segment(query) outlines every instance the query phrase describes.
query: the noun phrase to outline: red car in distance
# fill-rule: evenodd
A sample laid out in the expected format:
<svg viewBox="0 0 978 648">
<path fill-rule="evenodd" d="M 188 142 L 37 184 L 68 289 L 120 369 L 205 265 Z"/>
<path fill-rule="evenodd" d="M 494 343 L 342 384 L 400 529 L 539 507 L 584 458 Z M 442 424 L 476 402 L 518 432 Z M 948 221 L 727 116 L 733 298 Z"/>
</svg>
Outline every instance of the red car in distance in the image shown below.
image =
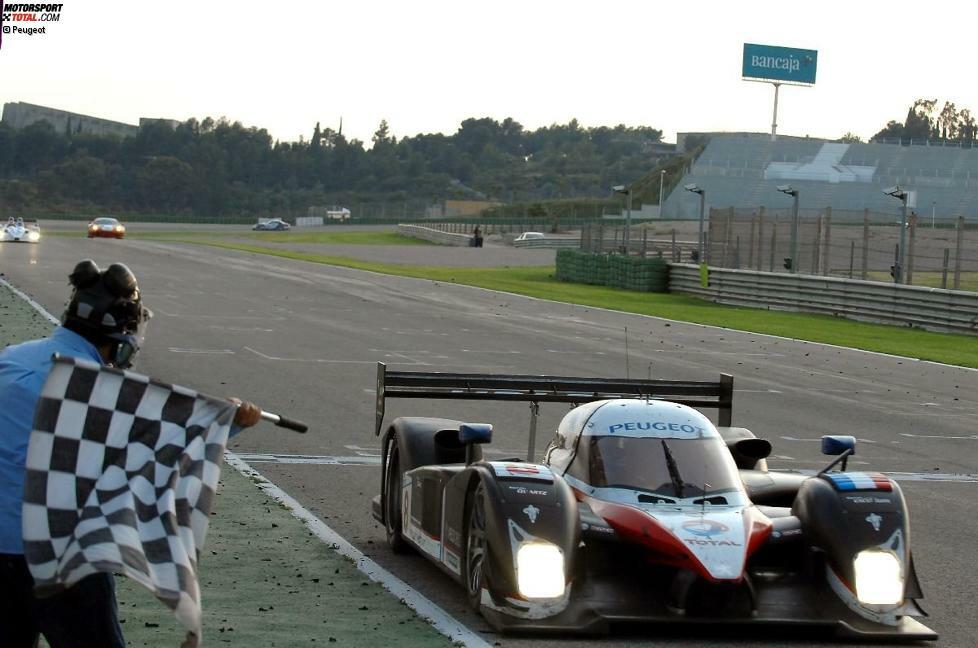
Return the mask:
<svg viewBox="0 0 978 648">
<path fill-rule="evenodd" d="M 99 237 L 104 237 L 121 239 L 125 237 L 126 227 L 116 219 L 107 217 L 101 217 L 95 219 L 88 224 L 87 233 L 88 238 Z"/>
</svg>

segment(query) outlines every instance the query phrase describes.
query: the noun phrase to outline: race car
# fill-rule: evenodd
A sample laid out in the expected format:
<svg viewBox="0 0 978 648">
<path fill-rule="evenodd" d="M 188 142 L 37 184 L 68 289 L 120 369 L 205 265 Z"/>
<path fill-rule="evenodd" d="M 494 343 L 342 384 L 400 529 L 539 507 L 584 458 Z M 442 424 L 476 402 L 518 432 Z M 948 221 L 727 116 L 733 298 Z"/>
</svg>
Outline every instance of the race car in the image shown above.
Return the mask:
<svg viewBox="0 0 978 648">
<path fill-rule="evenodd" d="M 388 371 L 382 363 L 378 367 L 375 433 L 382 436 L 381 494 L 373 499 L 373 516 L 383 524 L 392 551 L 417 550 L 461 584 L 471 605 L 498 631 L 604 633 L 615 623 L 756 624 L 820 630 L 838 636 L 906 641 L 935 640 L 938 634 L 912 617 L 925 615 L 917 602 L 922 596 L 909 545 L 909 517 L 900 486 L 882 474 L 845 471 L 856 440 L 845 436 L 823 436 L 823 452 L 837 457 L 815 476 L 767 470 L 771 444 L 732 424 L 733 377 L 723 374 L 718 382 L 697 382 Z M 390 398 L 506 400 L 531 402 L 528 460 L 486 461 L 479 446 L 492 440 L 491 424 L 427 417 L 398 417 L 384 428 L 385 402 Z M 540 464 L 533 461 L 538 406 L 548 402 L 572 403 L 573 408 L 562 418 Z M 716 408 L 718 426 L 700 411 Z"/>
<path fill-rule="evenodd" d="M 126 227 L 115 218 L 107 217 L 100 217 L 92 220 L 87 227 L 87 238 L 109 238 L 122 239 L 125 237 Z"/>
<path fill-rule="evenodd" d="M 0 235 L 0 241 L 36 243 L 40 240 L 40 229 L 37 221 L 25 221 L 22 217 L 15 218 L 10 216 Z"/>
<path fill-rule="evenodd" d="M 257 231 L 287 231 L 291 229 L 291 225 L 280 218 L 273 218 L 267 220 L 261 221 L 252 227 L 252 230 Z"/>
</svg>

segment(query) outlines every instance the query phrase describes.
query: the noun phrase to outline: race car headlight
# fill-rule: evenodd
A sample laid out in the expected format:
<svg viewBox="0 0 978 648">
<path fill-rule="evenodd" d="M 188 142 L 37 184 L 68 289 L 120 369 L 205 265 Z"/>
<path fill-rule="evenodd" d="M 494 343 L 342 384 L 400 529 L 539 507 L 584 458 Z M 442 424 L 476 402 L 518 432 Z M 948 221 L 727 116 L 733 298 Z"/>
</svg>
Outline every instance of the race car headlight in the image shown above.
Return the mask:
<svg viewBox="0 0 978 648">
<path fill-rule="evenodd" d="M 27 236 L 29 241 L 35 241 L 39 240 L 40 236 L 38 232 L 30 231 Z"/>
<path fill-rule="evenodd" d="M 125 228 L 123 226 L 119 225 L 115 227 L 115 231 L 120 232 L 124 232 L 125 230 Z"/>
<path fill-rule="evenodd" d="M 520 594 L 525 598 L 555 598 L 563 595 L 565 588 L 564 559 L 561 551 L 557 546 L 547 542 L 529 542 L 521 545 L 517 553 L 517 583 Z"/>
<path fill-rule="evenodd" d="M 904 582 L 900 563 L 896 556 L 889 552 L 874 550 L 868 550 L 858 553 L 854 561 L 855 585 L 857 598 L 862 604 L 877 605 L 895 605 L 901 603 L 904 597 Z"/>
</svg>

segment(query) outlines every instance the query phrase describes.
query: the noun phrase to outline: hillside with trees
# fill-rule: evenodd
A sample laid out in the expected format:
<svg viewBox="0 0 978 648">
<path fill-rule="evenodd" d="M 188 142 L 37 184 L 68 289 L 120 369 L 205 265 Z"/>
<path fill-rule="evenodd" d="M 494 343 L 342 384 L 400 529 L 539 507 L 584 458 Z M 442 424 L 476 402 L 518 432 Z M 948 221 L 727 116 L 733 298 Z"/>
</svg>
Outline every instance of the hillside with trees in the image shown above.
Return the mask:
<svg viewBox="0 0 978 648">
<path fill-rule="evenodd" d="M 908 143 L 912 141 L 921 142 L 928 140 L 939 140 L 962 143 L 967 146 L 973 145 L 978 135 L 978 126 L 975 118 L 967 108 L 958 109 L 955 103 L 946 100 L 940 110 L 938 99 L 918 99 L 909 107 L 906 119 L 903 123 L 892 120 L 871 139 L 875 141 L 880 141 Z"/>
<path fill-rule="evenodd" d="M 173 128 L 161 123 L 147 124 L 135 137 L 125 138 L 56 131 L 46 122 L 39 122 L 17 131 L 0 122 L 0 208 L 31 213 L 76 212 L 83 215 L 98 212 L 192 215 L 197 218 L 302 214 L 309 205 L 386 202 L 417 206 L 452 198 L 483 199 L 511 202 L 606 196 L 611 185 L 632 182 L 655 165 L 648 148 L 661 140 L 662 131 L 648 127 L 583 127 L 575 120 L 530 131 L 513 119 L 467 118 L 453 135 L 424 134 L 396 139 L 382 120 L 369 145 L 317 124 L 308 140 L 276 142 L 265 129 L 209 118 L 199 121 L 192 119 Z"/>
</svg>

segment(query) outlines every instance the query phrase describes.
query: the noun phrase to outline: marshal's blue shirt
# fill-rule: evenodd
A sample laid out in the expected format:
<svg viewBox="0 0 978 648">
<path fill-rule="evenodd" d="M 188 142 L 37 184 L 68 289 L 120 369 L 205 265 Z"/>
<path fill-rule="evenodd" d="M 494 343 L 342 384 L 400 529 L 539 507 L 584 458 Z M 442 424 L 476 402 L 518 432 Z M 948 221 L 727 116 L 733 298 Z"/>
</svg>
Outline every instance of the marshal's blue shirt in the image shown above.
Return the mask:
<svg viewBox="0 0 978 648">
<path fill-rule="evenodd" d="M 23 554 L 21 513 L 23 496 L 26 458 L 36 405 L 46 378 L 51 369 L 53 353 L 103 363 L 94 345 L 78 334 L 59 326 L 50 337 L 11 346 L 0 352 L 0 554 Z"/>
</svg>

